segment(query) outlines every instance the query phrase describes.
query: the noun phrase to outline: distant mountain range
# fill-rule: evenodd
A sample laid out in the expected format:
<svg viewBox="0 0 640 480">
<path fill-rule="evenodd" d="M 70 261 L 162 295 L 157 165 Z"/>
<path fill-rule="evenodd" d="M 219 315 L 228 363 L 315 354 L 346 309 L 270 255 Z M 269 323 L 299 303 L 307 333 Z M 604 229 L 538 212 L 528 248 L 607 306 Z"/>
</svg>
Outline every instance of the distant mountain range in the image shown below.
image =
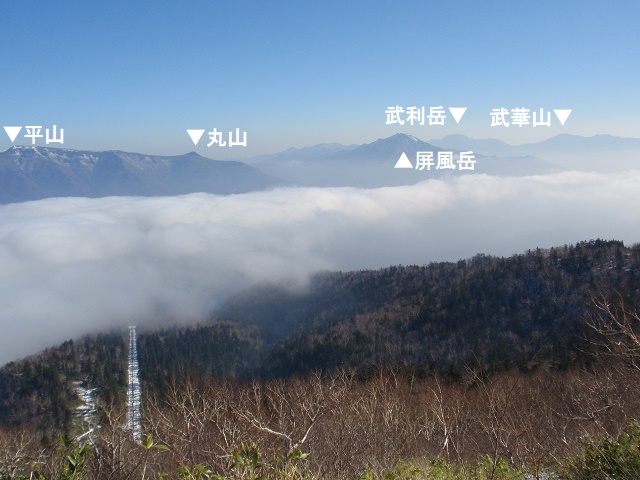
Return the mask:
<svg viewBox="0 0 640 480">
<path fill-rule="evenodd" d="M 455 148 L 472 150 L 481 155 L 502 157 L 528 155 L 543 159 L 556 165 L 562 169 L 590 170 L 601 171 L 618 171 L 628 169 L 636 169 L 640 167 L 640 138 L 625 138 L 608 135 L 596 135 L 589 137 L 567 134 L 561 134 L 540 142 L 517 145 L 511 145 L 495 139 L 473 139 L 460 134 L 446 136 L 438 140 L 431 140 L 430 143 L 442 148 Z"/>
<path fill-rule="evenodd" d="M 607 135 L 597 135 L 590 137 L 567 134 L 562 134 L 540 142 L 517 145 L 511 145 L 496 139 L 476 139 L 457 134 L 426 142 L 406 134 L 397 134 L 359 146 L 334 144 L 321 144 L 301 149 L 292 149 L 273 155 L 243 159 L 248 163 L 257 166 L 266 172 L 297 185 L 378 187 L 411 184 L 432 178 L 440 178 L 463 174 L 478 173 L 507 176 L 542 175 L 567 170 L 574 170 L 608 172 L 640 168 L 640 138 L 624 138 Z M 414 165 L 417 151 L 433 151 L 435 156 L 439 150 L 473 151 L 477 161 L 474 171 L 420 171 L 391 168 L 403 152 Z"/>
<path fill-rule="evenodd" d="M 495 139 L 474 139 L 461 135 L 450 135 L 441 139 L 425 142 L 408 134 L 396 134 L 364 145 L 321 144 L 302 148 L 292 148 L 275 154 L 259 156 L 238 161 L 220 161 L 203 157 L 194 152 L 178 156 L 157 156 L 117 151 L 97 152 L 25 146 L 15 146 L 0 154 L 0 204 L 64 196 L 102 197 L 116 195 L 159 196 L 203 192 L 223 195 L 261 190 L 284 185 L 324 187 L 351 187 L 369 188 L 414 184 L 429 179 L 481 173 L 506 176 L 543 175 L 570 169 L 608 172 L 640 167 L 640 139 L 598 135 L 590 137 L 563 134 L 541 142 L 518 145 L 510 145 Z M 463 151 L 474 151 L 476 162 L 474 171 L 394 169 L 395 164 L 403 152 L 415 166 L 417 151 L 432 151 L 435 157 L 440 150 Z"/>
<path fill-rule="evenodd" d="M 244 160 L 274 176 L 285 179 L 294 185 L 319 186 L 352 186 L 368 188 L 414 184 L 432 178 L 444 178 L 463 174 L 476 173 L 515 176 L 553 173 L 562 170 L 556 166 L 528 154 L 501 156 L 476 154 L 475 171 L 450 171 L 436 170 L 394 169 L 393 167 L 403 152 L 415 166 L 416 154 L 423 151 L 434 152 L 435 157 L 440 150 L 452 150 L 458 155 L 460 151 L 471 150 L 465 146 L 458 147 L 451 145 L 441 146 L 431 142 L 427 143 L 413 136 L 399 133 L 387 138 L 379 139 L 371 143 L 355 146 L 341 146 L 337 144 L 322 144 L 295 151 L 289 150 L 276 155 L 258 157 Z"/>
<path fill-rule="evenodd" d="M 203 157 L 194 152 L 178 156 L 156 156 L 116 151 L 97 152 L 37 147 L 15 146 L 0 154 L 0 204 L 65 196 L 99 197 L 120 195 L 151 196 L 177 195 L 195 192 L 204 192 L 224 195 L 265 189 L 287 183 L 269 176 L 257 168 L 236 161 L 218 161 Z"/>
</svg>

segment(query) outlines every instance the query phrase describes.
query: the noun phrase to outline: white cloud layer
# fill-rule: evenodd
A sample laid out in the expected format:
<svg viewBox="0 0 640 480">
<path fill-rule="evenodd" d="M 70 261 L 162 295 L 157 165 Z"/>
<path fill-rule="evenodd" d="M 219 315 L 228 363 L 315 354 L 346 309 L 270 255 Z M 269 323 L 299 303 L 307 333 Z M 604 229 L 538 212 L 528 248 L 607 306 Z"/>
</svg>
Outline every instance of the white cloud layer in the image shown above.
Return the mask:
<svg viewBox="0 0 640 480">
<path fill-rule="evenodd" d="M 599 237 L 632 243 L 640 241 L 640 172 L 607 175 L 572 172 L 548 176 L 512 178 L 467 175 L 448 182 L 431 180 L 412 186 L 365 190 L 349 188 L 316 189 L 312 188 L 285 189 L 224 197 L 202 194 L 156 198 L 109 197 L 100 199 L 66 198 L 0 206 L 0 364 L 89 332 L 119 325 L 203 319 L 224 296 L 262 280 L 301 283 L 316 270 L 378 268 L 394 264 L 424 264 L 431 261 L 464 259 L 478 253 L 509 255 L 540 246 L 547 247 Z"/>
</svg>

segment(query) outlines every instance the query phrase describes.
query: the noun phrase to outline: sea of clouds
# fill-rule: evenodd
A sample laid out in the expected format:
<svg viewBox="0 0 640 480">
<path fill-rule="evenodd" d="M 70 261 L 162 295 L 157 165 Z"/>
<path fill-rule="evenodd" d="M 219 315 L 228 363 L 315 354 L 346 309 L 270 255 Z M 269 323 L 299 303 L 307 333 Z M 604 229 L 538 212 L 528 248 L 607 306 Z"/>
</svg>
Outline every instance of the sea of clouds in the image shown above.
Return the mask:
<svg viewBox="0 0 640 480">
<path fill-rule="evenodd" d="M 61 198 L 0 206 L 0 364 L 90 332 L 121 325 L 197 321 L 205 318 L 225 297 L 258 282 L 273 281 L 299 287 L 317 270 L 344 270 L 385 267 L 394 264 L 418 264 L 471 257 L 477 253 L 506 256 L 538 247 L 543 248 L 597 238 L 624 240 L 628 245 L 640 241 L 640 172 L 608 174 L 567 172 L 553 175 L 515 178 L 469 175 L 449 181 L 430 180 L 411 186 L 370 189 L 342 188 L 292 188 L 223 197 L 205 194 L 150 198 L 131 197 L 85 198 Z"/>
</svg>

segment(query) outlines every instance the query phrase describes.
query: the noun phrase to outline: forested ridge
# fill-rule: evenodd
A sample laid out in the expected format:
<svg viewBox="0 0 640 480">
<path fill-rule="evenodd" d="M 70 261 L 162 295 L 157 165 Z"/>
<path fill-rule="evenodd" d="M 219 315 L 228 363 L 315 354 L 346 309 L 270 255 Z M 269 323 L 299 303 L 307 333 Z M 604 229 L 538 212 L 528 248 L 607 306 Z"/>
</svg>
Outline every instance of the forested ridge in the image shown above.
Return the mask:
<svg viewBox="0 0 640 480">
<path fill-rule="evenodd" d="M 640 427 L 632 420 L 640 418 L 640 354 L 635 346 L 640 340 L 640 245 L 629 247 L 618 241 L 593 240 L 551 249 L 538 249 L 505 258 L 480 255 L 461 261 L 347 272 L 319 272 L 304 289 L 262 284 L 235 296 L 199 325 L 155 329 L 139 326 L 138 351 L 143 392 L 143 430 L 162 445 L 157 453 L 148 436 L 143 464 L 132 462 L 138 448 L 125 428 L 128 332 L 114 331 L 71 340 L 33 356 L 7 364 L 0 371 L 0 478 L 15 478 L 4 472 L 36 472 L 44 478 L 86 478 L 63 476 L 66 459 L 89 452 L 66 442 L 62 464 L 56 458 L 60 433 L 73 438 L 87 428 L 73 411 L 80 404 L 76 382 L 95 390 L 99 434 L 93 433 L 89 478 L 140 478 L 148 468 L 156 473 L 181 472 L 179 478 L 247 478 L 262 473 L 287 478 L 404 478 L 403 468 L 443 473 L 443 478 L 533 478 L 548 478 L 544 472 L 564 472 L 568 478 L 596 478 L 610 470 L 602 466 L 601 448 L 632 461 L 630 478 L 640 475 L 640 456 L 620 449 L 640 439 Z M 297 464 L 301 450 L 311 454 L 306 468 L 298 471 Z M 427 463 L 395 464 L 399 460 L 425 457 Z M 583 476 L 585 469 L 599 472 L 595 477 Z M 266 461 L 250 467 L 258 454 Z"/>
<path fill-rule="evenodd" d="M 145 389 L 161 389 L 176 376 L 206 376 L 246 381 L 255 378 L 287 377 L 343 367 L 357 367 L 365 377 L 376 365 L 392 366 L 425 376 L 436 373 L 458 379 L 465 366 L 473 365 L 487 371 L 530 370 L 545 362 L 557 369 L 591 361 L 592 343 L 584 340 L 592 333 L 583 324 L 593 306 L 592 296 L 599 292 L 615 292 L 635 304 L 639 299 L 640 246 L 627 247 L 620 241 L 594 240 L 547 250 L 538 249 L 505 258 L 482 255 L 456 262 L 440 262 L 422 266 L 393 266 L 377 270 L 317 273 L 303 292 L 274 285 L 255 287 L 231 299 L 216 312 L 215 318 L 197 326 L 172 327 L 159 330 L 141 329 L 138 340 L 141 376 Z M 0 369 L 0 423 L 15 424 L 32 423 L 48 431 L 68 427 L 74 396 L 69 381 L 82 380 L 96 389 L 102 402 L 109 403 L 122 397 L 126 381 L 126 340 L 124 331 L 96 335 L 70 341 L 23 360 L 9 363 Z"/>
<path fill-rule="evenodd" d="M 594 240 L 560 248 L 536 250 L 506 258 L 478 255 L 469 260 L 435 263 L 425 266 L 397 266 L 371 271 L 327 273 L 314 277 L 310 293 L 296 295 L 282 292 L 255 306 L 241 299 L 226 310 L 226 318 L 241 320 L 260 311 L 260 321 L 273 331 L 289 322 L 288 334 L 281 337 L 266 354 L 261 374 L 265 376 L 282 376 L 344 366 L 401 364 L 425 370 L 454 371 L 471 362 L 479 362 L 490 371 L 507 370 L 514 367 L 526 370 L 545 360 L 564 368 L 577 361 L 586 361 L 588 357 L 582 355 L 590 345 L 582 343 L 586 334 L 583 321 L 593 307 L 592 296 L 598 292 L 616 292 L 634 303 L 639 298 L 637 273 L 640 266 L 640 248 L 625 248 L 622 242 Z M 298 312 L 290 317 L 281 314 L 289 311 Z"/>
</svg>

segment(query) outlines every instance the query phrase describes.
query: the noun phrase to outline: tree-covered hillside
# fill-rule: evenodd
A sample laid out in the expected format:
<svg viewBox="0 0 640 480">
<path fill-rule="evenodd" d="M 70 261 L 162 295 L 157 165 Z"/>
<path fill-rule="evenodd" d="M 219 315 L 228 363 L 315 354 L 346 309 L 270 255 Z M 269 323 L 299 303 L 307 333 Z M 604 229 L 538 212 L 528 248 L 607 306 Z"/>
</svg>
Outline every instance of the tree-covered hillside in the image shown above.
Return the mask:
<svg viewBox="0 0 640 480">
<path fill-rule="evenodd" d="M 194 327 L 187 326 L 158 330 L 139 328 L 138 349 L 143 393 L 162 392 L 178 378 L 224 378 L 245 381 L 255 378 L 292 377 L 320 369 L 325 371 L 354 366 L 365 379 L 381 365 L 423 377 L 439 374 L 457 380 L 466 366 L 485 372 L 505 371 L 515 368 L 528 372 L 542 365 L 560 368 L 592 362 L 593 343 L 586 340 L 593 333 L 583 325 L 594 308 L 593 295 L 621 295 L 629 306 L 639 304 L 640 246 L 626 247 L 622 242 L 597 240 L 546 250 L 538 249 L 503 259 L 479 254 L 471 259 L 420 266 L 394 266 L 378 270 L 346 272 L 323 272 L 312 277 L 306 290 L 290 290 L 274 285 L 256 287 L 229 300 L 215 314 L 215 318 Z M 123 398 L 126 381 L 126 332 L 114 332 L 71 341 L 24 360 L 13 362 L 0 368 L 0 423 L 15 425 L 29 423 L 48 433 L 69 428 L 72 409 L 79 402 L 70 382 L 76 379 L 97 390 L 98 403 L 109 404 Z"/>
<path fill-rule="evenodd" d="M 584 322 L 593 309 L 593 295 L 616 293 L 635 304 L 640 298 L 638 275 L 640 264 L 640 247 L 626 248 L 622 242 L 595 240 L 564 247 L 532 251 L 506 258 L 478 255 L 468 260 L 435 263 L 425 266 L 394 266 L 380 270 L 318 274 L 312 281 L 308 292 L 301 294 L 272 288 L 251 292 L 236 299 L 219 312 L 228 319 L 251 322 L 262 326 L 273 346 L 268 350 L 260 373 L 264 376 L 282 376 L 344 366 L 363 366 L 377 364 L 400 364 L 427 372 L 434 369 L 454 373 L 466 364 L 479 363 L 487 370 L 530 369 L 547 360 L 562 368 L 578 361 L 587 361 Z"/>
</svg>

